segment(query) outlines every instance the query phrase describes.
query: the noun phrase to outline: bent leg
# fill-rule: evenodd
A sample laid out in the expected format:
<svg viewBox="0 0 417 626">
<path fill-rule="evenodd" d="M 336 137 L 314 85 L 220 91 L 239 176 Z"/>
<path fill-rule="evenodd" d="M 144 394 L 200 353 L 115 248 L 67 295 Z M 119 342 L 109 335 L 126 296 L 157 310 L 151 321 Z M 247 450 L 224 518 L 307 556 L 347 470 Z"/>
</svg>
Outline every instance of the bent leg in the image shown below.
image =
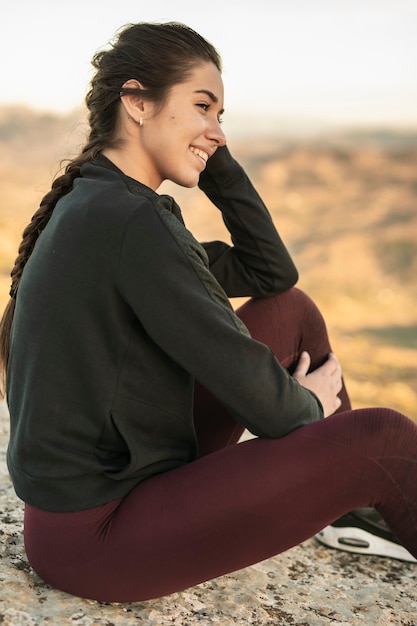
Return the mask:
<svg viewBox="0 0 417 626">
<path fill-rule="evenodd" d="M 286 292 L 273 297 L 249 300 L 236 311 L 249 330 L 253 338 L 269 346 L 273 351 L 282 366 L 293 373 L 303 350 L 309 351 L 311 358 L 311 371 L 324 363 L 332 352 L 324 319 L 314 302 L 301 290 L 294 288 Z M 244 429 L 216 399 L 198 383 L 196 387 L 194 416 L 196 429 L 200 447 L 200 456 L 237 442 L 242 434 Z M 351 409 L 351 404 L 344 384 L 339 396 L 342 404 L 337 413 Z"/>
<path fill-rule="evenodd" d="M 25 539 L 28 558 L 37 573 L 51 585 L 75 595 L 106 601 L 138 601 L 166 595 L 249 565 L 282 552 L 308 538 L 346 512 L 361 506 L 375 506 L 410 552 L 417 556 L 417 426 L 407 418 L 387 409 L 362 409 L 331 417 L 299 429 L 278 440 L 255 439 L 217 451 L 182 467 L 153 477 L 137 485 L 123 500 L 78 513 L 48 513 L 26 506 Z"/>
<path fill-rule="evenodd" d="M 310 297 L 298 288 L 293 288 L 288 291 L 275 297 L 251 300 L 238 309 L 237 314 L 249 329 L 253 338 L 266 344 L 271 348 L 282 366 L 288 370 L 291 375 L 294 371 L 300 356 L 304 350 L 310 353 L 311 359 L 311 371 L 315 370 L 325 362 L 332 351 L 324 318 L 316 305 Z M 340 413 L 351 409 L 351 404 L 344 384 L 339 396 L 343 403 L 337 412 Z"/>
</svg>

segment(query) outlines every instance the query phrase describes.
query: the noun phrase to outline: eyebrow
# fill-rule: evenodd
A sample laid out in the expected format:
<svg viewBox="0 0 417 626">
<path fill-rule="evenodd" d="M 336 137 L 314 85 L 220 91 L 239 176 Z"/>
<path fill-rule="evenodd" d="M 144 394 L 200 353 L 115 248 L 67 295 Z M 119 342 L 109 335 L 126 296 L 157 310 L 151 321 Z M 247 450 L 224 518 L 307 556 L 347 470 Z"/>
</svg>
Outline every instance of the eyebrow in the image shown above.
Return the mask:
<svg viewBox="0 0 417 626">
<path fill-rule="evenodd" d="M 214 103 L 218 103 L 219 100 L 217 96 L 212 92 L 208 90 L 204 89 L 199 89 L 201 90 L 195 90 L 194 94 L 195 93 L 199 93 L 206 94 Z M 221 112 L 220 110 L 220 114 L 222 114 L 224 113 L 224 109 L 223 108 Z"/>
</svg>

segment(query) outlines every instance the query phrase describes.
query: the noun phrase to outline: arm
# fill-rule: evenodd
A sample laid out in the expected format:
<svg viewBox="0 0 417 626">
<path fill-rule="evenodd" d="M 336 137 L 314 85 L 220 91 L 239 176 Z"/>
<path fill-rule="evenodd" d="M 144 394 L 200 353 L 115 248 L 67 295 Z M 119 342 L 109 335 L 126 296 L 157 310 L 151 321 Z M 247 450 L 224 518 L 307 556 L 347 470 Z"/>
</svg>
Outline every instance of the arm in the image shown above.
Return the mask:
<svg viewBox="0 0 417 626">
<path fill-rule="evenodd" d="M 294 264 L 274 225 L 268 210 L 241 166 L 230 154 L 229 150 L 225 146 L 218 149 L 209 160 L 205 171 L 201 174 L 199 186 L 209 198 L 221 211 L 226 226 L 231 234 L 233 247 L 221 242 L 214 242 L 204 245 L 210 260 L 210 269 L 229 297 L 242 296 L 268 296 L 283 292 L 293 286 L 298 281 L 298 274 Z"/>
<path fill-rule="evenodd" d="M 267 346 L 253 339 L 233 311 L 225 294 L 210 272 L 203 250 L 170 210 L 154 211 L 149 203 L 134 215 L 126 231 L 120 266 L 120 292 L 133 311 L 148 335 L 159 348 L 172 359 L 174 369 L 180 367 L 202 383 L 208 389 L 229 409 L 236 419 L 257 436 L 273 438 L 280 437 L 294 429 L 323 417 L 322 407 L 315 395 L 303 387 L 281 367 L 275 356 Z"/>
</svg>

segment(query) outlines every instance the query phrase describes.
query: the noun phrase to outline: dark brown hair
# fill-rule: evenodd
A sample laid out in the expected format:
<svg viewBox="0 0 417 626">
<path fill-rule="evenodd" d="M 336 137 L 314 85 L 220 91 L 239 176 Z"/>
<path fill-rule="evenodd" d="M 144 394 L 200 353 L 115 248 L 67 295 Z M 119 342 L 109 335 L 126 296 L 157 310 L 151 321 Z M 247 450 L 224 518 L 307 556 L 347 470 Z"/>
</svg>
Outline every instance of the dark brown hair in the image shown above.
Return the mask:
<svg viewBox="0 0 417 626">
<path fill-rule="evenodd" d="M 63 174 L 54 179 L 51 189 L 42 200 L 39 208 L 24 231 L 15 264 L 11 272 L 11 296 L 0 323 L 0 369 L 3 374 L 3 391 L 0 386 L 0 396 L 5 394 L 5 379 L 10 346 L 10 336 L 18 288 L 23 271 L 39 236 L 46 226 L 59 199 L 71 190 L 83 164 L 94 159 L 101 150 L 115 145 L 115 132 L 123 84 L 130 79 L 135 79 L 143 86 L 142 97 L 162 106 L 170 90 L 174 85 L 186 81 L 191 71 L 198 65 L 205 62 L 212 62 L 221 72 L 221 61 L 218 53 L 212 45 L 192 29 L 179 22 L 163 23 L 141 23 L 129 25 L 122 29 L 108 49 L 97 52 L 91 62 L 96 71 L 86 98 L 90 131 L 86 144 L 79 155 L 67 163 Z"/>
</svg>

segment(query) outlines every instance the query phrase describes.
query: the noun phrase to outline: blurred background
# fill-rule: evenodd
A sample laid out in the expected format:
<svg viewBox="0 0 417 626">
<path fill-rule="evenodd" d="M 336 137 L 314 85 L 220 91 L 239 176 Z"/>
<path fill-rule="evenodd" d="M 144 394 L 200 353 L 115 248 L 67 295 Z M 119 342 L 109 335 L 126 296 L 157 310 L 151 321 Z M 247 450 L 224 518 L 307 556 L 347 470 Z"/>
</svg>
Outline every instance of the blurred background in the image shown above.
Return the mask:
<svg viewBox="0 0 417 626">
<path fill-rule="evenodd" d="M 300 270 L 300 285 L 318 302 L 327 320 L 334 349 L 342 363 L 354 406 L 389 405 L 417 420 L 417 168 L 417 0 L 242 0 L 237 4 L 214 0 L 204 5 L 186 0 L 154 0 L 148 4 L 122 0 L 113 5 L 94 0 L 73 0 L 69 5 L 45 0 L 22 0 L 1 9 L 0 145 L 0 308 L 7 303 L 10 273 L 23 230 L 60 167 L 60 160 L 78 153 L 87 131 L 83 101 L 91 77 L 90 59 L 97 50 L 106 47 L 119 28 L 130 22 L 181 20 L 209 39 L 221 53 L 224 65 L 225 103 L 224 127 L 231 150 L 244 165 L 264 199 Z M 218 214 L 198 190 L 187 190 L 164 184 L 162 191 L 174 194 L 182 207 L 187 226 L 201 240 L 228 237 Z"/>
</svg>

